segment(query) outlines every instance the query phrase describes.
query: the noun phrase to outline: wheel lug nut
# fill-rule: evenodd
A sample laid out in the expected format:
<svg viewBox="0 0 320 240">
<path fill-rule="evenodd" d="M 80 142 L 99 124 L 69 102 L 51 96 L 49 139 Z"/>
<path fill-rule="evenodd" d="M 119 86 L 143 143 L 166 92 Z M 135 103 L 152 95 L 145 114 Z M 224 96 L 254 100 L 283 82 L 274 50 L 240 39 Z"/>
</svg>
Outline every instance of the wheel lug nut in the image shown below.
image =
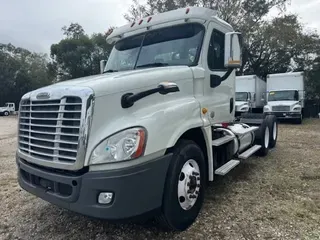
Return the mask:
<svg viewBox="0 0 320 240">
<path fill-rule="evenodd" d="M 196 186 L 200 188 L 200 184 L 196 184 L 198 185 Z"/>
<path fill-rule="evenodd" d="M 196 191 L 195 194 L 198 195 L 199 193 L 199 191 Z"/>
<path fill-rule="evenodd" d="M 191 199 L 195 199 L 196 197 L 196 195 L 190 195 L 189 198 Z"/>
<path fill-rule="evenodd" d="M 198 176 L 200 174 L 196 172 L 191 173 L 195 176 Z"/>
<path fill-rule="evenodd" d="M 200 177 L 197 177 L 197 180 L 200 180 Z"/>
<path fill-rule="evenodd" d="M 187 193 L 190 194 L 194 192 L 192 190 L 188 190 Z"/>
</svg>

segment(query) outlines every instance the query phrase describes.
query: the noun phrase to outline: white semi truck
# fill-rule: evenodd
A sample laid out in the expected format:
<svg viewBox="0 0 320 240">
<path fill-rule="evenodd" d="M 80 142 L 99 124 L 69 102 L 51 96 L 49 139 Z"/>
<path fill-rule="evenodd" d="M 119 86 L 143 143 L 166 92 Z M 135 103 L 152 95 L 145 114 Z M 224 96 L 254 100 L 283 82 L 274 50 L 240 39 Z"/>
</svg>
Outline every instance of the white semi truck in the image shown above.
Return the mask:
<svg viewBox="0 0 320 240">
<path fill-rule="evenodd" d="M 189 227 L 196 219 L 203 203 L 207 183 L 214 180 L 214 175 L 224 175 L 253 154 L 267 155 L 269 149 L 277 144 L 277 124 L 275 116 L 268 116 L 249 114 L 243 117 L 239 123 L 235 123 L 235 69 L 241 66 L 241 36 L 227 23 L 217 17 L 214 10 L 193 7 L 176 10 L 145 18 L 114 30 L 107 39 L 114 46 L 107 63 L 101 62 L 102 74 L 58 83 L 25 94 L 21 99 L 19 121 L 19 142 L 17 152 L 18 177 L 20 186 L 27 191 L 51 203 L 82 214 L 104 219 L 130 219 L 140 216 L 156 217 L 159 222 L 168 229 L 182 231 Z"/>
<path fill-rule="evenodd" d="M 10 116 L 9 115 L 14 113 L 15 111 L 15 103 L 9 102 L 8 102 L 2 107 L 0 107 L 0 115 L 6 116 Z"/>
<path fill-rule="evenodd" d="M 267 75 L 267 90 L 268 94 L 267 99 L 267 104 L 264 108 L 264 113 L 276 115 L 278 119 L 290 119 L 295 120 L 298 124 L 302 124 L 304 105 L 304 96 L 305 92 L 304 85 L 304 72 L 290 72 L 292 73 L 273 74 Z"/>
<path fill-rule="evenodd" d="M 266 82 L 262 80 L 262 79 L 255 75 L 249 75 L 245 76 L 240 76 L 236 77 L 236 103 L 235 101 L 236 109 L 236 116 L 240 116 L 243 113 L 251 112 L 256 113 L 262 113 L 265 102 L 266 86 Z"/>
</svg>

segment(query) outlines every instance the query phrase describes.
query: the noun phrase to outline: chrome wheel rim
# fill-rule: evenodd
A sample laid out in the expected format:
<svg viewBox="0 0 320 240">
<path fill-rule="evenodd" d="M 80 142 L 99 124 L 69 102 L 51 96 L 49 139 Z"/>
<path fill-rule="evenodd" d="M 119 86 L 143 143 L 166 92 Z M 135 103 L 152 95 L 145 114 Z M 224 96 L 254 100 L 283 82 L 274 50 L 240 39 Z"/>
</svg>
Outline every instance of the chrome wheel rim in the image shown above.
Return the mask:
<svg viewBox="0 0 320 240">
<path fill-rule="evenodd" d="M 183 166 L 179 175 L 178 184 L 178 201 L 182 209 L 187 210 L 191 209 L 195 204 L 198 198 L 200 189 L 200 169 L 198 164 L 195 160 L 191 159 L 190 158 Z"/>
</svg>

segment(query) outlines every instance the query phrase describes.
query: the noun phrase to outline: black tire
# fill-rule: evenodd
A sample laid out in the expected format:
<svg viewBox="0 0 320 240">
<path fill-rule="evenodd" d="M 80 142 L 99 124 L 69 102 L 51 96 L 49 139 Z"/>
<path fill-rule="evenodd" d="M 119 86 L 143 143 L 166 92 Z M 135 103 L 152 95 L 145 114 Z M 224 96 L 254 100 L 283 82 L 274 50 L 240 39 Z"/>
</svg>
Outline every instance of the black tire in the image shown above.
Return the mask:
<svg viewBox="0 0 320 240">
<path fill-rule="evenodd" d="M 298 124 L 302 124 L 303 119 L 302 118 L 302 114 L 301 117 L 295 120 L 295 123 Z"/>
<path fill-rule="evenodd" d="M 193 224 L 197 217 L 202 207 L 204 198 L 204 194 L 206 182 L 206 165 L 205 161 L 204 156 L 199 146 L 192 141 L 188 140 L 180 140 L 177 144 L 173 150 L 173 155 L 172 160 L 168 169 L 164 191 L 163 201 L 162 205 L 161 214 L 156 218 L 159 223 L 165 230 L 174 231 L 183 231 Z M 180 205 L 178 197 L 178 184 L 180 180 L 180 173 L 182 168 L 186 162 L 191 159 L 196 161 L 199 167 L 200 173 L 200 188 L 199 192 L 198 197 L 194 205 L 188 210 L 184 210 Z"/>
<path fill-rule="evenodd" d="M 5 116 L 9 116 L 9 112 L 7 111 L 6 111 L 2 114 Z"/>
<path fill-rule="evenodd" d="M 269 144 L 269 148 L 274 148 L 276 146 L 278 135 L 278 123 L 277 119 L 275 115 L 268 115 L 266 118 L 270 133 Z"/>
<path fill-rule="evenodd" d="M 260 150 L 256 153 L 256 155 L 261 156 L 265 156 L 268 154 L 269 150 L 269 137 L 267 141 L 265 135 L 268 133 L 270 137 L 270 131 L 268 125 L 267 118 L 265 118 L 257 131 L 256 130 L 255 144 L 260 145 L 262 145 L 261 146 Z"/>
</svg>

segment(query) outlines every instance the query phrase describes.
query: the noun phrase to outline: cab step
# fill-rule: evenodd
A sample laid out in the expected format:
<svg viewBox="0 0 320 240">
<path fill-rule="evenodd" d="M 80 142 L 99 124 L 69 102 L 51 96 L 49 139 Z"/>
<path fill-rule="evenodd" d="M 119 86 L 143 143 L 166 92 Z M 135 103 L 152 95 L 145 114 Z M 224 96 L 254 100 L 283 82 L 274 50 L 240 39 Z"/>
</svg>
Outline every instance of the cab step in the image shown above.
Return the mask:
<svg viewBox="0 0 320 240">
<path fill-rule="evenodd" d="M 235 136 L 226 135 L 226 136 L 216 139 L 212 141 L 212 146 L 213 146 L 217 147 L 229 142 L 233 140 L 234 138 L 235 140 Z"/>
<path fill-rule="evenodd" d="M 243 159 L 243 160 L 247 159 L 259 150 L 261 150 L 259 149 L 263 146 L 259 145 L 255 145 L 253 146 L 238 156 L 238 158 Z"/>
<path fill-rule="evenodd" d="M 215 170 L 215 174 L 218 175 L 224 176 L 225 175 L 228 173 L 240 163 L 240 161 L 238 160 L 231 160 L 219 168 Z"/>
</svg>

